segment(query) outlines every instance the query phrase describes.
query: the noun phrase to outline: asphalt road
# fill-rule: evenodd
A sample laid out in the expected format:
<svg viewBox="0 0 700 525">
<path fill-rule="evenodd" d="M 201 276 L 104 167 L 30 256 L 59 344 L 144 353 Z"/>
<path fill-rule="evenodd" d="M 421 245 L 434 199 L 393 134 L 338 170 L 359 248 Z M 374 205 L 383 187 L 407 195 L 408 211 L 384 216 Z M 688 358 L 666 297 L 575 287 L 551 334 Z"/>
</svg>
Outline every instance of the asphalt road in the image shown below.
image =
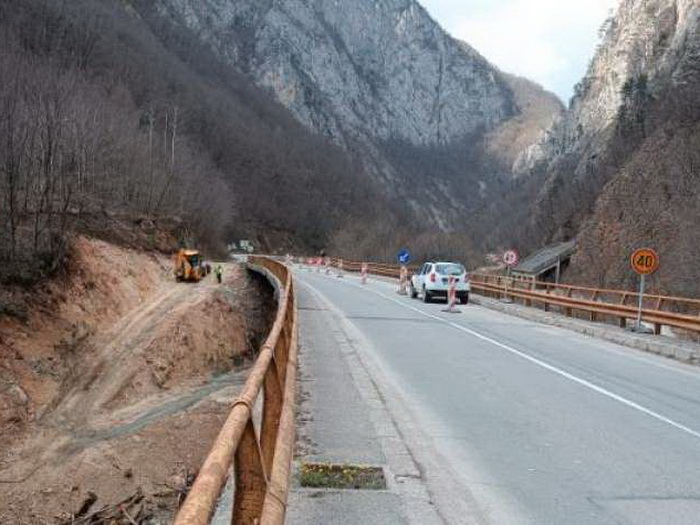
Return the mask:
<svg viewBox="0 0 700 525">
<path fill-rule="evenodd" d="M 426 304 L 396 294 L 395 284 L 373 280 L 363 287 L 356 276 L 336 277 L 300 270 L 297 274 L 300 293 L 320 297 L 367 341 L 363 350 L 376 365 L 374 381 L 390 385 L 402 402 L 399 407 L 418 423 L 445 468 L 457 474 L 459 486 L 469 491 L 488 523 L 700 524 L 700 369 L 560 329 L 509 316 L 471 304 L 458 307 L 461 313 L 444 313 L 445 303 Z"/>
</svg>

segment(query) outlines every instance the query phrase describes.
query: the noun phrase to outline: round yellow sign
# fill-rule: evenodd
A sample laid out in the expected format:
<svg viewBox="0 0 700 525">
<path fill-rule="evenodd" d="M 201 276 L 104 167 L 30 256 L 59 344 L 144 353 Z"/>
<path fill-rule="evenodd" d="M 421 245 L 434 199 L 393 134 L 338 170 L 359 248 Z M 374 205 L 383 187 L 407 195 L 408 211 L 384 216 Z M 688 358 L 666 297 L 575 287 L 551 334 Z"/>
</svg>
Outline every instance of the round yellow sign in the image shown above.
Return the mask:
<svg viewBox="0 0 700 525">
<path fill-rule="evenodd" d="M 653 249 L 647 248 L 643 248 L 635 251 L 631 257 L 631 263 L 635 272 L 641 275 L 650 275 L 657 271 L 660 263 L 658 254 Z"/>
</svg>

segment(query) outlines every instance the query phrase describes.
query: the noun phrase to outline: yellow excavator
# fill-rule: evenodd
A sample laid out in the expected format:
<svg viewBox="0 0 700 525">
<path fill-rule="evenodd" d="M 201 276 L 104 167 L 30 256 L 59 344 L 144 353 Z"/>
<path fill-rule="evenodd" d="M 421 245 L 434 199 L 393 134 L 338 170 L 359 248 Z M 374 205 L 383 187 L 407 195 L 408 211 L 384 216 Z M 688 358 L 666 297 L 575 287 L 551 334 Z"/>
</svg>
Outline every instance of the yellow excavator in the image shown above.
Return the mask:
<svg viewBox="0 0 700 525">
<path fill-rule="evenodd" d="M 202 256 L 200 252 L 196 250 L 186 249 L 180 249 L 175 256 L 175 266 L 174 271 L 175 277 L 178 282 L 184 281 L 193 282 L 197 282 L 206 275 L 206 270 Z"/>
</svg>

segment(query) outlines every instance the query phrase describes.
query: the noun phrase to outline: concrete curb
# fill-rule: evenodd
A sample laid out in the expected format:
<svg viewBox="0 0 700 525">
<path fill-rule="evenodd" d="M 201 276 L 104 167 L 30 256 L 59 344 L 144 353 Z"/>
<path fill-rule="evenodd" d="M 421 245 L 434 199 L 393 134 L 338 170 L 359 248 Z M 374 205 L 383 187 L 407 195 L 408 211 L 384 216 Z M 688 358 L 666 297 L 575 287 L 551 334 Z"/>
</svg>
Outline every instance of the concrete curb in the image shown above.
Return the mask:
<svg viewBox="0 0 700 525">
<path fill-rule="evenodd" d="M 700 345 L 689 341 L 685 341 L 664 336 L 657 336 L 630 332 L 620 328 L 602 323 L 594 323 L 567 317 L 563 315 L 544 311 L 531 307 L 527 307 L 513 303 L 504 303 L 497 300 L 471 293 L 470 300 L 475 304 L 510 315 L 529 320 L 574 331 L 586 335 L 621 345 L 670 358 L 693 365 L 700 365 Z"/>
</svg>

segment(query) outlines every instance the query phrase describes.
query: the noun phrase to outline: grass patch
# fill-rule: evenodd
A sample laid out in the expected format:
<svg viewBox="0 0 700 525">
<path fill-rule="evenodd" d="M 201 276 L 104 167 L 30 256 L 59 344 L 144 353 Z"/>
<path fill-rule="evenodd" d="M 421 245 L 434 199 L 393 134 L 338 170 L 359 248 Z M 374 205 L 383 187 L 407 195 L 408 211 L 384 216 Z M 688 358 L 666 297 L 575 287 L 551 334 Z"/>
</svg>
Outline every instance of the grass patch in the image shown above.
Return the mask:
<svg viewBox="0 0 700 525">
<path fill-rule="evenodd" d="M 381 490 L 386 489 L 386 482 L 382 469 L 377 467 L 324 463 L 302 463 L 300 469 L 300 482 L 302 487 L 323 488 Z"/>
</svg>

